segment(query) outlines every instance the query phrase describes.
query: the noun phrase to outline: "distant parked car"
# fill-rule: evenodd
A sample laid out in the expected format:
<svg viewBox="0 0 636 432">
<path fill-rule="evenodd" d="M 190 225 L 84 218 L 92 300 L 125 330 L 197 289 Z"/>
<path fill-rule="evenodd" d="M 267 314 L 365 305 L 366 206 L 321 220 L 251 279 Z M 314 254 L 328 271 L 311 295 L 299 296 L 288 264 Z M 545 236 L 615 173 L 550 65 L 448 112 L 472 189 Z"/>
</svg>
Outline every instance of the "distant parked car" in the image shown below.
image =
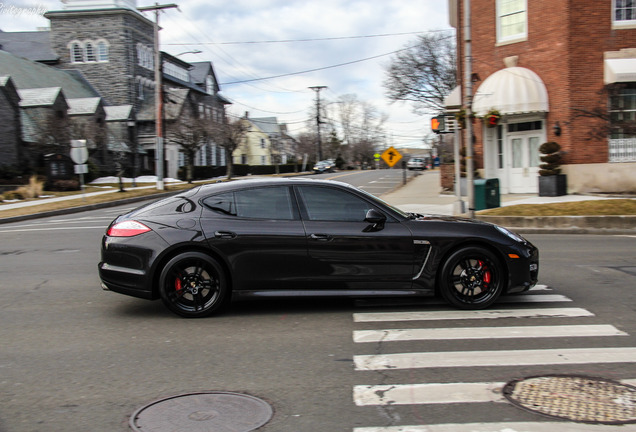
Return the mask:
<svg viewBox="0 0 636 432">
<path fill-rule="evenodd" d="M 316 173 L 334 172 L 335 166 L 335 161 L 331 160 L 325 160 L 317 162 L 314 166 L 312 170 Z"/>
<path fill-rule="evenodd" d="M 531 243 L 503 227 L 475 220 L 404 212 L 351 185 L 335 181 L 296 179 L 254 179 L 203 185 L 139 208 L 116 218 L 109 226 L 102 240 L 99 273 L 104 289 L 136 297 L 162 300 L 168 309 L 184 317 L 203 317 L 217 312 L 232 298 L 265 298 L 273 296 L 414 296 L 435 292 L 460 309 L 481 309 L 490 306 L 500 295 L 525 291 L 536 284 L 539 270 L 539 251 Z"/>
<path fill-rule="evenodd" d="M 410 170 L 425 170 L 426 168 L 426 162 L 424 158 L 411 158 L 407 163 L 407 168 Z"/>
</svg>

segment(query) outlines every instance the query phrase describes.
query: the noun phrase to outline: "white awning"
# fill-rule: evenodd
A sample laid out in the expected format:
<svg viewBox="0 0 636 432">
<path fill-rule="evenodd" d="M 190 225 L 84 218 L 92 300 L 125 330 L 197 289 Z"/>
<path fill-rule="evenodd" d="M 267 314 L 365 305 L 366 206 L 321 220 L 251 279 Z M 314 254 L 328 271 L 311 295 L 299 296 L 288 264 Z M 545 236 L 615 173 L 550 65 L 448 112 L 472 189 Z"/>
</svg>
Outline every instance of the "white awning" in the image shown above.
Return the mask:
<svg viewBox="0 0 636 432">
<path fill-rule="evenodd" d="M 461 86 L 456 86 L 451 92 L 444 100 L 444 105 L 447 110 L 449 110 L 461 108 L 462 103 L 461 90 Z"/>
<path fill-rule="evenodd" d="M 623 59 L 604 59 L 604 81 L 606 85 L 619 82 L 636 82 L 636 58 L 627 58 Z"/>
<path fill-rule="evenodd" d="M 496 109 L 503 115 L 539 112 L 549 112 L 549 107 L 547 90 L 542 80 L 535 72 L 523 67 L 509 67 L 500 70 L 489 76 L 479 87 L 473 98 L 473 111 L 476 116 L 484 116 L 492 109 Z"/>
</svg>

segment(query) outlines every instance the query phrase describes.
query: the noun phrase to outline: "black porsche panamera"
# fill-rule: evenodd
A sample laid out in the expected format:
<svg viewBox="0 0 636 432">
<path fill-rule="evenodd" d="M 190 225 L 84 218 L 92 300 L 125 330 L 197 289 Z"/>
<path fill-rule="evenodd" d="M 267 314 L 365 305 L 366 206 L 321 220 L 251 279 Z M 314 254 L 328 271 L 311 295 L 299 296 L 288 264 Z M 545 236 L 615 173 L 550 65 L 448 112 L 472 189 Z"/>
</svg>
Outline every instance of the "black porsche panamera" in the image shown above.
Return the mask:
<svg viewBox="0 0 636 432">
<path fill-rule="evenodd" d="M 99 273 L 104 289 L 146 299 L 161 299 L 170 310 L 184 317 L 203 317 L 217 312 L 233 298 L 273 296 L 418 296 L 433 291 L 460 309 L 481 309 L 492 305 L 500 295 L 526 291 L 538 282 L 538 249 L 525 239 L 500 226 L 463 218 L 406 213 L 357 188 L 341 182 L 307 179 L 253 179 L 203 185 L 139 208 L 116 218 L 110 225 L 102 240 Z"/>
</svg>

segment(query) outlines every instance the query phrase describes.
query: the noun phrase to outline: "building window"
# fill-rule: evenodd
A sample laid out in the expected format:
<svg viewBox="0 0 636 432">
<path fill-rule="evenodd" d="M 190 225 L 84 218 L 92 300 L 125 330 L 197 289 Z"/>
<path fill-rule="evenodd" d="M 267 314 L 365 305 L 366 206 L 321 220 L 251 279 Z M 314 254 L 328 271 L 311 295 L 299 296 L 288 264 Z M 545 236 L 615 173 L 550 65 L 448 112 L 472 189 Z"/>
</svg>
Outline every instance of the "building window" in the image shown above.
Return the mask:
<svg viewBox="0 0 636 432">
<path fill-rule="evenodd" d="M 84 62 L 84 58 L 83 56 L 84 54 L 82 46 L 80 42 L 72 42 L 70 46 L 70 55 L 71 63 L 80 63 Z"/>
<path fill-rule="evenodd" d="M 261 156 L 261 165 L 266 165 L 267 163 L 266 156 Z"/>
<path fill-rule="evenodd" d="M 86 42 L 85 43 L 85 56 L 86 62 L 95 62 L 98 60 L 97 59 L 94 46 L 92 42 L 88 41 Z"/>
<path fill-rule="evenodd" d="M 527 0 L 497 0 L 497 41 L 500 43 L 514 42 L 527 39 Z"/>
<path fill-rule="evenodd" d="M 613 0 L 614 5 L 613 9 L 614 15 L 614 22 L 619 24 L 624 23 L 631 21 L 631 23 L 636 23 L 636 0 Z"/>
<path fill-rule="evenodd" d="M 97 53 L 98 61 L 101 62 L 108 62 L 109 60 L 109 50 L 108 43 L 105 41 L 99 41 L 97 44 Z"/>
<path fill-rule="evenodd" d="M 620 86 L 613 91 L 610 98 L 611 139 L 636 138 L 636 127 L 633 126 L 636 124 L 636 83 L 628 83 Z"/>
<path fill-rule="evenodd" d="M 145 68 L 150 70 L 154 70 L 154 55 L 153 48 L 150 48 L 141 44 L 137 44 L 137 53 L 138 65 Z"/>
<path fill-rule="evenodd" d="M 260 141 L 260 147 L 261 149 L 265 149 L 266 147 L 265 139 L 263 138 L 261 138 Z"/>
</svg>

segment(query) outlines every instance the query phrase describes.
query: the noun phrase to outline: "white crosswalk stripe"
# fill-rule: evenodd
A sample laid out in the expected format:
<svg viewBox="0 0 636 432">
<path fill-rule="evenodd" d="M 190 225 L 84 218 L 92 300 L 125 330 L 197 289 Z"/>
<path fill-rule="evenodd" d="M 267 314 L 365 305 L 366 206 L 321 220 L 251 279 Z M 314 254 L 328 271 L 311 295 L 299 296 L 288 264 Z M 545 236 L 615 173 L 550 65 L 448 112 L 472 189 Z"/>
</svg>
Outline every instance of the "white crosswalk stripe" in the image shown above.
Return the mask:
<svg viewBox="0 0 636 432">
<path fill-rule="evenodd" d="M 401 329 L 367 330 L 354 331 L 353 337 L 355 343 L 427 340 L 488 339 L 527 338 L 574 337 L 609 336 L 629 336 L 626 332 L 621 331 L 611 325 L 561 325 L 559 326 L 531 326 L 497 327 L 444 328 L 420 329 Z"/>
<path fill-rule="evenodd" d="M 356 313 L 353 317 L 355 323 L 386 325 L 393 328 L 354 330 L 353 341 L 359 344 L 374 343 L 384 351 L 388 349 L 399 351 L 400 342 L 419 341 L 478 340 L 494 340 L 509 341 L 549 338 L 621 337 L 630 335 L 609 324 L 575 325 L 537 325 L 466 327 L 453 327 L 451 323 L 441 323 L 439 327 L 429 328 L 397 328 L 393 323 L 477 320 L 489 320 L 511 318 L 535 319 L 546 318 L 584 318 L 595 317 L 590 311 L 581 308 L 537 307 L 522 308 L 523 304 L 542 302 L 568 302 L 572 300 L 562 295 L 546 294 L 548 287 L 541 286 L 534 290 L 542 293 L 511 297 L 499 303 L 519 303 L 515 309 L 493 309 L 477 311 L 439 310 L 400 312 L 378 312 Z M 428 368 L 464 368 L 488 366 L 521 366 L 591 364 L 636 363 L 636 347 L 525 349 L 506 349 L 504 344 L 499 349 L 459 351 L 411 352 L 382 353 L 354 356 L 355 371 L 414 370 Z M 458 403 L 508 403 L 502 393 L 505 382 L 474 382 L 434 383 L 361 384 L 353 386 L 353 400 L 356 406 L 364 406 L 440 405 Z M 532 422 L 509 422 L 497 423 L 495 417 L 492 423 L 459 423 L 353 428 L 354 432 L 576 432 L 616 430 L 616 426 L 544 421 Z M 622 425 L 621 430 L 636 430 L 636 425 Z M 628 379 L 623 384 L 635 385 L 636 379 Z"/>
</svg>

